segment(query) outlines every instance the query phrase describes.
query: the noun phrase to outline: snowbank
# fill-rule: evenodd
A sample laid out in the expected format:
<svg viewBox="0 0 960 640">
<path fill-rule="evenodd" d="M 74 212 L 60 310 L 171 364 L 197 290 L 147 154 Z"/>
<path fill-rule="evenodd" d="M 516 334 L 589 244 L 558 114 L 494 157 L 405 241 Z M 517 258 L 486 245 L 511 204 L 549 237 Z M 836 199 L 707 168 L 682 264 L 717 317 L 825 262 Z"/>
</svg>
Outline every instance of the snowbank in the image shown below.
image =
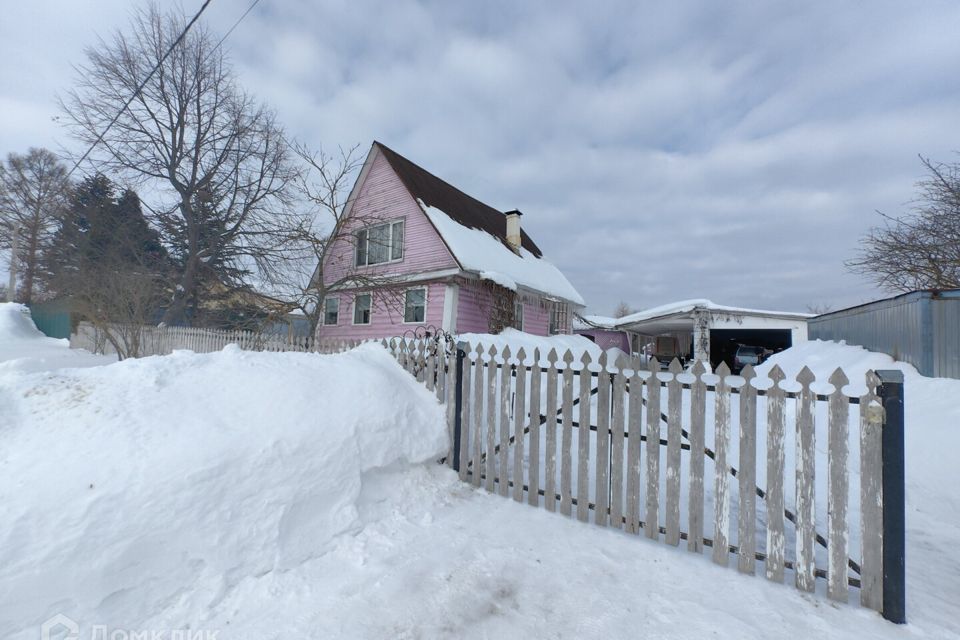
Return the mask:
<svg viewBox="0 0 960 640">
<path fill-rule="evenodd" d="M 82 350 L 70 350 L 68 340 L 49 338 L 37 329 L 31 318 L 29 309 L 25 305 L 14 303 L 0 303 L 0 380 L 4 374 L 41 371 L 71 367 L 84 367 L 101 365 L 116 361 L 116 356 L 97 356 Z"/>
<path fill-rule="evenodd" d="M 0 538 L 0 628 L 34 638 L 41 621 L 59 612 L 90 625 L 103 620 L 117 628 L 150 628 L 150 620 L 190 621 L 200 616 L 243 581 L 296 567 L 333 549 L 339 536 L 360 529 L 357 502 L 364 484 L 380 471 L 435 459 L 447 448 L 443 407 L 380 347 L 368 345 L 340 355 L 250 353 L 231 346 L 219 353 L 202 355 L 185 352 L 88 369 L 8 377 L 0 391 L 0 518 L 4 525 Z"/>
<path fill-rule="evenodd" d="M 602 352 L 601 348 L 592 341 L 580 335 L 572 334 L 564 334 L 549 336 L 539 336 L 520 331 L 512 328 L 506 328 L 499 334 L 466 333 L 458 335 L 458 340 L 467 342 L 474 350 L 479 343 L 483 346 L 485 352 L 489 350 L 489 346 L 495 346 L 500 354 L 508 344 L 514 358 L 521 347 L 525 350 L 528 363 L 532 363 L 533 354 L 535 349 L 540 349 L 541 362 L 546 366 L 547 356 L 551 349 L 556 349 L 559 358 L 567 351 L 571 351 L 574 357 L 574 362 L 578 363 L 583 353 L 588 352 L 595 363 Z M 612 357 L 619 356 L 623 352 L 614 348 Z"/>
</svg>

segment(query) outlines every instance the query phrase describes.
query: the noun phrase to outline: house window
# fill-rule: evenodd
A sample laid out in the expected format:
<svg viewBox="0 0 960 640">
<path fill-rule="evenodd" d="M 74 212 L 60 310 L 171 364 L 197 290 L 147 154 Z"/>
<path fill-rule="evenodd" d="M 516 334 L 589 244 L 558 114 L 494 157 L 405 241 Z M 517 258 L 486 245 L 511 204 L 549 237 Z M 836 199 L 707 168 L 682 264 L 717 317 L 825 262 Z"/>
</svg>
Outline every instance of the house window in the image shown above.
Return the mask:
<svg viewBox="0 0 960 640">
<path fill-rule="evenodd" d="M 522 300 L 517 300 L 514 304 L 514 320 L 513 327 L 523 332 L 523 313 L 524 309 Z"/>
<path fill-rule="evenodd" d="M 404 312 L 404 323 L 423 323 L 425 319 L 426 288 L 418 288 L 406 290 Z"/>
<path fill-rule="evenodd" d="M 354 305 L 353 324 L 370 324 L 371 320 L 371 306 L 372 298 L 371 294 L 358 294 L 354 300 Z"/>
<path fill-rule="evenodd" d="M 356 232 L 356 266 L 365 266 L 397 261 L 403 258 L 404 228 L 404 220 L 372 226 Z"/>
<path fill-rule="evenodd" d="M 326 297 L 324 300 L 324 308 L 323 325 L 334 325 L 338 324 L 339 301 L 339 297 Z"/>
<path fill-rule="evenodd" d="M 567 304 L 556 302 L 551 305 L 550 315 L 549 332 L 552 335 L 562 333 L 566 331 L 567 323 Z"/>
</svg>

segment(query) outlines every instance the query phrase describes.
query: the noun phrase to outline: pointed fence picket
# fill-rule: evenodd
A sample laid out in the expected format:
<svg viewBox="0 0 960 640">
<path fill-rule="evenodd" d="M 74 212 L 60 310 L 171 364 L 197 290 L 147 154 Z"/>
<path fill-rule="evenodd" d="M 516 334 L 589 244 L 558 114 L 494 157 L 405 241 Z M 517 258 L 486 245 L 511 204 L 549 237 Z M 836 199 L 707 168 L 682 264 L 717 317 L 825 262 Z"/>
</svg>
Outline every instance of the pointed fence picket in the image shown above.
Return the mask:
<svg viewBox="0 0 960 640">
<path fill-rule="evenodd" d="M 750 366 L 735 377 L 724 363 L 712 374 L 700 361 L 685 369 L 675 359 L 664 372 L 654 358 L 643 366 L 638 359 L 609 362 L 604 352 L 595 360 L 588 354 L 548 353 L 517 351 L 466 345 L 462 368 L 460 478 L 488 490 L 583 521 L 613 527 L 675 545 L 686 539 L 687 550 L 698 553 L 711 546 L 713 562 L 726 566 L 733 554 L 738 571 L 754 574 L 760 561 L 767 580 L 783 583 L 789 570 L 798 589 L 812 591 L 820 584 L 832 600 L 847 601 L 850 588 L 860 588 L 863 606 L 882 609 L 882 505 L 880 464 L 882 412 L 874 373 L 867 376 L 868 394 L 852 399 L 845 394 L 846 376 L 839 370 L 830 377 L 831 393 L 820 395 L 808 368 L 790 382 L 777 366 L 762 380 Z M 849 449 L 859 437 L 859 475 L 851 475 Z M 849 433 L 850 404 L 859 404 L 860 430 Z M 815 451 L 817 426 L 826 434 L 826 453 Z M 822 492 L 827 502 L 818 513 L 814 497 Z M 452 362 L 424 366 L 452 371 Z M 737 415 L 737 433 L 731 433 L 733 412 Z M 788 466 L 786 452 L 792 450 L 794 464 Z M 851 501 L 850 492 L 858 491 L 860 500 Z M 827 485 L 818 491 L 817 478 Z M 794 474 L 787 493 L 788 474 Z"/>
</svg>

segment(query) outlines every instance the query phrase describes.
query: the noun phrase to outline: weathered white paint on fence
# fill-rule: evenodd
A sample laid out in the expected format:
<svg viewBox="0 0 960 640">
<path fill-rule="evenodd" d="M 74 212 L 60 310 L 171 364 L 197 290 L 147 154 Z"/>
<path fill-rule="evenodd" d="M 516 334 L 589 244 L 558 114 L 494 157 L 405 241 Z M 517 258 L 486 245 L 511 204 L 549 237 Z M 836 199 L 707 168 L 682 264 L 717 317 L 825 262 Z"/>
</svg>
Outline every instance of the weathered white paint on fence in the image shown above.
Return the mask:
<svg viewBox="0 0 960 640">
<path fill-rule="evenodd" d="M 765 498 L 766 504 L 767 534 L 765 574 L 768 579 L 780 583 L 784 582 L 785 542 L 784 519 L 784 480 L 783 476 L 785 463 L 785 393 L 779 384 L 786 378 L 780 367 L 775 365 L 769 372 L 769 378 L 773 381 L 773 385 L 767 392 L 767 465 L 766 470 L 767 486 Z"/>
<path fill-rule="evenodd" d="M 632 374 L 629 380 L 629 413 L 627 445 L 628 449 L 627 458 L 626 501 L 626 523 L 627 531 L 634 534 L 640 534 L 640 520 L 641 442 L 643 431 L 642 415 L 643 395 L 643 384 L 639 374 L 640 361 L 634 361 L 632 365 Z"/>
<path fill-rule="evenodd" d="M 678 359 L 674 358 L 668 369 L 672 375 L 667 387 L 668 395 L 668 413 L 666 469 L 665 542 L 670 545 L 675 546 L 679 545 L 680 535 L 681 437 L 681 416 L 682 386 L 678 377 L 683 369 Z"/>
<path fill-rule="evenodd" d="M 860 501 L 861 563 L 861 604 L 877 611 L 882 610 L 883 599 L 882 584 L 882 510 L 883 506 L 882 483 L 882 449 L 881 445 L 884 408 L 880 404 L 876 391 L 879 385 L 877 374 L 871 371 L 866 374 L 867 392 L 859 399 L 860 423 L 860 468 L 861 478 Z"/>
<path fill-rule="evenodd" d="M 690 372 L 696 377 L 691 385 L 691 396 L 689 441 L 691 454 L 689 467 L 688 532 L 687 549 L 692 552 L 702 553 L 703 547 L 704 517 L 704 475 L 705 451 L 705 410 L 706 386 L 702 378 L 706 370 L 702 362 L 697 360 Z"/>
<path fill-rule="evenodd" d="M 848 505 L 848 424 L 849 405 L 848 398 L 843 394 L 842 388 L 850 382 L 839 367 L 828 380 L 835 388 L 829 399 L 828 450 L 828 596 L 835 601 L 848 602 L 848 580 L 847 575 L 848 553 L 847 509 Z"/>
<path fill-rule="evenodd" d="M 514 459 L 513 476 L 514 480 L 513 495 L 514 501 L 522 502 L 524 481 L 523 474 L 523 468 L 525 438 L 524 433 L 526 427 L 527 415 L 525 391 L 528 372 L 526 361 L 527 354 L 522 346 L 517 353 L 518 358 L 515 391 L 514 426 Z"/>
<path fill-rule="evenodd" d="M 815 434 L 814 419 L 815 395 L 810 386 L 816 379 L 809 367 L 803 367 L 796 379 L 802 386 L 798 403 L 796 450 L 796 556 L 795 575 L 797 588 L 804 591 L 812 592 L 815 587 L 815 471 Z"/>
<path fill-rule="evenodd" d="M 562 375 L 562 386 L 561 391 L 562 413 L 561 462 L 561 489 L 560 512 L 564 515 L 571 515 L 572 509 L 572 416 L 573 376 L 572 363 L 574 359 L 572 354 L 569 350 L 563 355 L 564 369 Z"/>
<path fill-rule="evenodd" d="M 578 460 L 577 483 L 577 518 L 585 523 L 589 517 L 589 460 L 590 450 L 591 398 L 592 378 L 589 366 L 591 362 L 591 356 L 585 350 L 581 358 L 581 368 L 579 372 L 579 386 L 578 405 L 579 409 L 578 422 Z"/>
<path fill-rule="evenodd" d="M 456 369 L 458 357 L 457 349 L 451 349 L 448 355 L 446 366 L 440 366 L 443 383 L 442 388 L 438 394 L 438 398 L 445 402 L 447 410 L 447 421 L 450 435 L 451 449 L 454 441 L 453 430 L 455 425 L 456 395 Z M 462 473 L 466 473 L 468 464 L 470 427 L 469 416 L 464 416 L 461 423 L 461 449 L 462 453 L 460 459 Z M 470 382 L 469 377 L 461 387 L 461 399 L 464 404 L 468 404 L 470 397 Z M 469 352 L 469 345 L 465 345 L 463 368 L 470 369 Z M 446 368 L 447 374 L 443 373 Z"/>
<path fill-rule="evenodd" d="M 495 345 L 491 345 L 488 351 L 489 360 L 486 364 L 487 370 L 486 451 L 484 470 L 485 476 L 485 490 L 492 492 L 496 489 L 496 435 L 498 372 L 496 358 L 498 351 Z"/>
<path fill-rule="evenodd" d="M 607 366 L 607 355 L 604 351 L 598 358 L 599 371 L 597 381 L 598 394 L 597 403 L 597 451 L 596 458 L 595 523 L 601 526 L 608 526 L 609 472 L 610 459 L 609 454 L 610 404 L 610 381 Z"/>
<path fill-rule="evenodd" d="M 464 481 L 468 480 L 468 473 L 470 469 L 469 459 L 470 441 L 472 432 L 471 413 L 471 404 L 470 400 L 472 388 L 471 381 L 472 367 L 468 358 L 464 358 L 460 382 L 462 402 L 461 413 L 461 430 L 459 478 Z M 455 366 L 457 356 L 455 350 L 451 356 L 449 366 Z M 455 404 L 452 398 L 448 398 L 448 409 Z M 465 350 L 469 355 L 469 345 L 465 345 Z M 453 391 L 454 384 L 449 384 L 450 391 Z M 450 423 L 448 414 L 448 424 Z"/>
<path fill-rule="evenodd" d="M 476 348 L 476 355 L 474 363 L 474 376 L 473 411 L 472 418 L 474 439 L 472 473 L 472 481 L 475 487 L 481 487 L 482 477 L 484 439 L 483 435 L 485 423 L 483 419 L 484 382 L 483 377 L 483 356 L 484 350 L 482 344 L 478 344 Z"/>
<path fill-rule="evenodd" d="M 659 362 L 654 357 L 649 363 L 650 374 L 645 383 L 647 392 L 646 469 L 646 508 L 645 517 L 646 537 L 653 539 L 659 539 L 659 487 L 660 465 L 660 384 L 657 374 L 660 368 Z"/>
<path fill-rule="evenodd" d="M 755 496 L 756 482 L 756 427 L 757 393 L 752 381 L 756 376 L 752 365 L 746 365 L 740 375 L 746 382 L 740 390 L 739 406 L 740 410 L 738 492 L 739 501 L 738 516 L 738 568 L 741 573 L 755 574 L 756 530 Z"/>
<path fill-rule="evenodd" d="M 499 419 L 500 423 L 499 438 L 499 455 L 498 472 L 499 494 L 506 497 L 509 493 L 509 457 L 510 421 L 509 417 L 511 404 L 511 365 L 510 361 L 512 353 L 508 344 L 502 352 L 503 364 L 500 373 L 500 404 Z"/>
<path fill-rule="evenodd" d="M 558 356 L 555 349 L 551 349 L 547 357 L 548 363 L 546 403 L 546 422 L 545 481 L 544 485 L 545 495 L 545 505 L 548 511 L 556 511 L 556 483 L 557 431 L 557 382 L 558 370 L 556 366 Z"/>
<path fill-rule="evenodd" d="M 623 524 L 624 443 L 625 437 L 624 425 L 625 413 L 626 380 L 622 372 L 626 367 L 626 363 L 622 356 L 616 363 L 616 372 L 613 379 L 612 392 L 611 452 L 610 489 L 610 525 L 616 528 L 622 528 Z"/>
<path fill-rule="evenodd" d="M 528 485 L 528 503 L 535 506 L 539 504 L 539 496 L 540 484 L 539 480 L 540 466 L 540 456 L 541 394 L 542 378 L 539 348 L 534 348 L 530 394 L 530 419 Z"/>
<path fill-rule="evenodd" d="M 436 391 L 435 386 L 435 373 L 436 361 L 435 354 L 427 350 L 425 354 L 424 379 L 426 388 L 430 391 Z"/>
<path fill-rule="evenodd" d="M 727 461 L 727 451 L 729 444 L 730 412 L 730 392 L 726 380 L 730 372 L 726 363 L 721 363 L 715 372 L 719 378 L 715 388 L 715 488 L 714 492 L 715 502 L 713 550 L 712 557 L 714 562 L 723 566 L 728 566 L 730 500 L 729 489 L 729 467 Z"/>
</svg>

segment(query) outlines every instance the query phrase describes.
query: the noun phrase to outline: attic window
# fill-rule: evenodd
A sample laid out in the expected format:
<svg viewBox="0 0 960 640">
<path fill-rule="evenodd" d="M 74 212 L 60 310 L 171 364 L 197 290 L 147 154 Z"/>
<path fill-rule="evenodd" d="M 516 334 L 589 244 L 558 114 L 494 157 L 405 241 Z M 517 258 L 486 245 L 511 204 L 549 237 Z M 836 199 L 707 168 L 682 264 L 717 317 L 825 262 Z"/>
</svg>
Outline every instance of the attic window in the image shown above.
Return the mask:
<svg viewBox="0 0 960 640">
<path fill-rule="evenodd" d="M 371 226 L 356 232 L 356 266 L 364 266 L 380 264 L 397 261 L 403 259 L 404 227 L 404 220 Z"/>
</svg>

